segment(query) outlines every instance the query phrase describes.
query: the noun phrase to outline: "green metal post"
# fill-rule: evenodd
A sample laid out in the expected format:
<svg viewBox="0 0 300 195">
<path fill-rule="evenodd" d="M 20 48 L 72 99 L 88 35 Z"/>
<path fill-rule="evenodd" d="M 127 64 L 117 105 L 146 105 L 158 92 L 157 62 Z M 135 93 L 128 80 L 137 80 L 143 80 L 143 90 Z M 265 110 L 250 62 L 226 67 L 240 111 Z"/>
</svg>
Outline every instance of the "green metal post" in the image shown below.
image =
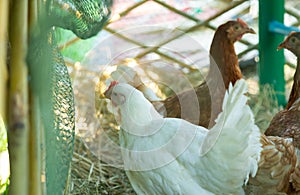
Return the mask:
<svg viewBox="0 0 300 195">
<path fill-rule="evenodd" d="M 284 59 L 283 50 L 277 51 L 277 47 L 280 42 L 282 42 L 284 37 L 281 35 L 270 32 L 268 28 L 269 24 L 272 20 L 276 20 L 283 23 L 284 15 L 284 0 L 259 0 L 259 51 L 260 55 L 259 68 L 259 73 L 260 85 L 268 83 L 272 85 L 276 91 L 279 105 L 286 105 L 285 93 L 284 66 Z"/>
</svg>

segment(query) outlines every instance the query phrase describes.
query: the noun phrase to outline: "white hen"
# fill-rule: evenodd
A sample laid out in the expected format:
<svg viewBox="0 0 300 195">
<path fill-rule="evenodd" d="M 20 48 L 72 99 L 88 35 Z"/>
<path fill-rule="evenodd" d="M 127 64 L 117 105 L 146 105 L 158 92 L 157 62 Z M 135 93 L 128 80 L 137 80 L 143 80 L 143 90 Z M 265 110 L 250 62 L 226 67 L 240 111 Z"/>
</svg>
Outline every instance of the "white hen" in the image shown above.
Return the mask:
<svg viewBox="0 0 300 195">
<path fill-rule="evenodd" d="M 223 104 L 223 111 L 219 114 L 215 126 L 209 131 L 205 128 L 194 125 L 184 120 L 175 118 L 162 118 L 156 111 L 150 102 L 144 97 L 142 93 L 131 86 L 127 84 L 119 84 L 113 83 L 105 93 L 106 97 L 110 98 L 115 110 L 115 114 L 118 118 L 121 126 L 120 137 L 120 145 L 122 149 L 122 154 L 127 175 L 135 191 L 139 194 L 238 194 L 244 194 L 242 187 L 248 179 L 249 175 L 254 176 L 256 173 L 261 150 L 260 137 L 260 133 L 258 128 L 254 123 L 253 115 L 248 105 L 246 104 L 247 98 L 244 94 L 247 90 L 247 83 L 243 80 L 239 80 L 233 88 L 231 84 L 227 93 L 226 93 Z"/>
<path fill-rule="evenodd" d="M 135 70 L 127 66 L 123 65 L 118 65 L 117 69 L 113 72 L 111 73 L 111 77 L 115 80 L 121 83 L 127 83 L 131 85 L 139 90 L 143 92 L 144 95 L 148 100 L 153 101 L 157 101 L 161 100 L 154 92 L 144 84 L 139 76 Z"/>
</svg>

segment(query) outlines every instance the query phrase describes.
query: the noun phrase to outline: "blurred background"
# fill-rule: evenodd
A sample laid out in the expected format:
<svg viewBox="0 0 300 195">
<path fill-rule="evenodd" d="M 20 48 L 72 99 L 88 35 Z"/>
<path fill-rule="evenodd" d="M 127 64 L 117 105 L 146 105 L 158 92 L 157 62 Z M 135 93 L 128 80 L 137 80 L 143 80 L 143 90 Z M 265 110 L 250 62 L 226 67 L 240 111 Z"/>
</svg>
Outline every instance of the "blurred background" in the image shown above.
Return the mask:
<svg viewBox="0 0 300 195">
<path fill-rule="evenodd" d="M 102 93 L 107 87 L 107 80 L 112 72 L 120 65 L 128 66 L 136 71 L 144 83 L 162 98 L 166 97 L 173 93 L 170 89 L 161 84 L 161 82 L 172 84 L 179 90 L 184 90 L 191 84 L 195 86 L 203 81 L 209 67 L 209 49 L 215 31 L 218 26 L 229 20 L 242 19 L 258 33 L 258 0 L 241 0 L 235 1 L 223 0 L 114 0 L 110 21 L 105 26 L 96 36 L 85 40 L 79 38 L 71 31 L 56 27 L 55 32 L 60 50 L 67 65 L 74 89 L 76 114 L 75 119 L 76 123 L 75 128 L 76 133 L 75 148 L 67 193 L 72 194 L 134 194 L 122 168 L 122 162 L 118 148 L 118 127 L 113 116 L 106 110 L 107 101 L 103 98 Z M 259 80 L 256 66 L 259 62 L 258 47 L 258 35 L 245 35 L 242 40 L 235 44 L 236 51 L 239 57 L 241 69 L 249 84 L 251 100 L 250 104 L 256 117 L 256 121 L 261 129 L 265 130 L 274 114 L 281 109 L 277 102 L 274 90 L 267 85 L 259 91 Z M 300 2 L 291 0 L 285 0 L 285 25 L 299 27 L 300 11 Z M 289 52 L 285 51 L 286 63 L 284 67 L 286 86 L 286 98 L 289 95 L 296 64 L 296 57 Z M 0 169 L 1 187 L 7 180 L 9 174 L 7 167 L 7 158 L 5 133 L 0 132 L 0 155 L 1 165 Z"/>
</svg>

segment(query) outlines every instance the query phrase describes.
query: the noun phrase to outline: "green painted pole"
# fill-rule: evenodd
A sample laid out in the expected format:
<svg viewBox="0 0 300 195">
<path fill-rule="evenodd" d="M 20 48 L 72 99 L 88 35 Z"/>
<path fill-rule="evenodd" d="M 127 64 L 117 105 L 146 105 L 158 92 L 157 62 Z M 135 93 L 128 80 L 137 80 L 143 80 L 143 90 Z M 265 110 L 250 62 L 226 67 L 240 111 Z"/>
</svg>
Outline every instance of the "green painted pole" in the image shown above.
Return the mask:
<svg viewBox="0 0 300 195">
<path fill-rule="evenodd" d="M 274 20 L 276 20 L 283 23 L 284 17 L 284 0 L 259 0 L 259 53 L 260 57 L 258 70 L 259 74 L 260 83 L 261 85 L 269 83 L 273 86 L 275 91 L 277 95 L 279 105 L 286 105 L 285 92 L 284 67 L 285 62 L 284 57 L 283 50 L 277 51 L 277 47 L 283 40 L 284 36 L 279 34 L 274 33 L 269 31 L 269 23 Z"/>
</svg>

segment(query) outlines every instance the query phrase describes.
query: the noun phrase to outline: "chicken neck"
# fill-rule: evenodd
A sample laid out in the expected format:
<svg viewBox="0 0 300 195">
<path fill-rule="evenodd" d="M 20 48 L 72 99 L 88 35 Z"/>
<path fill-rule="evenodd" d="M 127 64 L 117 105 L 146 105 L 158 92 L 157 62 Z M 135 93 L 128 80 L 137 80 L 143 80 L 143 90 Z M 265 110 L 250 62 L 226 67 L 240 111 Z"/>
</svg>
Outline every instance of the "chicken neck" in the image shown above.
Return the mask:
<svg viewBox="0 0 300 195">
<path fill-rule="evenodd" d="M 288 103 L 286 107 L 286 109 L 296 110 L 300 110 L 300 57 L 297 57 L 297 64 L 296 71 L 294 75 L 294 81 Z"/>
<path fill-rule="evenodd" d="M 151 134 L 156 130 L 150 129 L 149 129 L 151 122 L 156 121 L 163 119 L 161 116 L 155 109 L 149 101 L 145 99 L 141 92 L 131 93 L 131 98 L 129 98 L 128 102 L 120 107 L 120 114 L 121 118 L 120 123 L 121 121 L 121 127 L 129 133 L 137 135 L 143 135 L 143 136 Z M 139 97 L 135 97 L 138 93 Z"/>
<path fill-rule="evenodd" d="M 225 31 L 221 29 L 215 34 L 210 50 L 210 69 L 208 74 L 207 79 L 218 80 L 220 74 L 222 75 L 223 81 L 226 89 L 228 89 L 229 83 L 232 82 L 233 84 L 238 80 L 242 78 L 242 74 L 239 66 L 238 59 L 237 55 L 236 54 L 234 46 L 234 42 L 230 41 L 227 37 L 227 35 Z"/>
</svg>

